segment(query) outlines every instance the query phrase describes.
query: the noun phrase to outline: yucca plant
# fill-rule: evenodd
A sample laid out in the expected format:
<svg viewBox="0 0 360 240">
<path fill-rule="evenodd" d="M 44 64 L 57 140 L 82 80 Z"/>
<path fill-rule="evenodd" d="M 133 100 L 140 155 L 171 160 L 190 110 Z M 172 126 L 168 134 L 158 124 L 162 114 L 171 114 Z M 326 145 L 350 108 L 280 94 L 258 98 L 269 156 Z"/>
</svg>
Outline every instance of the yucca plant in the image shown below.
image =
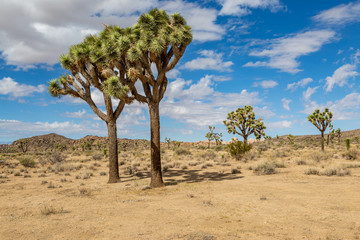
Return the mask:
<svg viewBox="0 0 360 240">
<path fill-rule="evenodd" d="M 147 103 L 150 115 L 151 149 L 151 180 L 150 187 L 159 187 L 164 186 L 161 169 L 160 132 L 160 126 L 159 103 L 163 99 L 168 83 L 166 73 L 173 69 L 183 55 L 187 47 L 192 41 L 191 27 L 187 25 L 185 20 L 181 15 L 177 13 L 170 16 L 163 10 L 153 9 L 148 13 L 141 15 L 136 24 L 132 27 L 124 29 L 117 27 L 107 27 L 100 36 L 108 40 L 109 45 L 103 46 L 108 54 L 102 55 L 101 51 L 93 57 L 102 61 L 107 61 L 113 64 L 113 66 L 120 70 L 120 77 L 111 77 L 106 80 L 105 92 L 116 98 L 122 99 L 123 95 L 128 90 L 124 88 L 123 82 L 128 86 L 133 98 L 142 103 Z M 140 93 L 133 83 L 140 81 L 144 94 Z M 153 73 L 152 65 L 155 66 L 157 73 Z M 122 81 L 126 76 L 130 81 Z"/>
<path fill-rule="evenodd" d="M 324 112 L 320 112 L 319 108 L 318 110 L 317 108 L 312 114 L 308 116 L 308 121 L 310 121 L 321 133 L 321 148 L 323 152 L 324 150 L 324 141 L 325 141 L 324 137 L 324 133 L 329 125 L 331 124 L 332 119 L 333 115 L 332 112 L 330 112 L 328 108 L 327 109 L 326 107 Z"/>
<path fill-rule="evenodd" d="M 255 114 L 251 106 L 244 106 L 244 108 L 239 108 L 235 111 L 228 114 L 227 120 L 223 121 L 223 122 L 227 128 L 229 133 L 237 134 L 243 137 L 245 146 L 247 144 L 247 140 L 250 135 L 253 134 L 255 135 L 256 139 L 261 139 L 262 136 L 266 136 L 264 131 L 266 128 L 261 118 L 257 119 L 255 118 Z"/>
</svg>

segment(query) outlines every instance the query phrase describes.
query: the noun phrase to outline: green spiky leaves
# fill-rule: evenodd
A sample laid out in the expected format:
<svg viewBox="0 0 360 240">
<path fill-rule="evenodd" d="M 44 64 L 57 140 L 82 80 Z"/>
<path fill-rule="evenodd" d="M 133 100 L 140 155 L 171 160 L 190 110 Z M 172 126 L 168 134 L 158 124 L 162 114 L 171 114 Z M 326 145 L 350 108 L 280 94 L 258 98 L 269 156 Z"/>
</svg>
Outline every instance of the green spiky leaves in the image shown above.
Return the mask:
<svg viewBox="0 0 360 240">
<path fill-rule="evenodd" d="M 126 97 L 129 91 L 130 90 L 128 86 L 124 85 L 121 84 L 117 76 L 113 76 L 109 78 L 104 82 L 102 87 L 104 92 L 111 96 L 116 97 L 114 98 L 120 99 L 124 98 L 125 95 Z"/>
<path fill-rule="evenodd" d="M 52 79 L 54 80 L 49 81 L 49 85 L 48 90 L 49 94 L 53 97 L 57 97 L 60 98 L 64 93 L 64 83 L 68 82 L 66 76 L 62 76 L 57 79 Z"/>
<path fill-rule="evenodd" d="M 310 122 L 319 129 L 320 132 L 324 132 L 326 129 L 331 123 L 333 115 L 332 112 L 330 112 L 328 108 L 325 108 L 324 112 L 320 112 L 319 108 L 318 110 L 317 108 L 312 114 L 308 116 L 308 121 Z"/>
<path fill-rule="evenodd" d="M 263 136 L 265 136 L 265 132 L 264 131 L 266 128 L 261 118 L 257 119 L 255 117 L 255 113 L 253 112 L 253 108 L 250 106 L 244 106 L 244 108 L 239 108 L 234 112 L 233 110 L 232 112 L 228 114 L 227 120 L 223 121 L 223 122 L 227 128 L 229 133 L 233 133 L 234 134 L 236 133 L 244 137 L 245 140 L 246 138 L 252 134 L 254 134 L 257 139 L 259 139 Z"/>
</svg>

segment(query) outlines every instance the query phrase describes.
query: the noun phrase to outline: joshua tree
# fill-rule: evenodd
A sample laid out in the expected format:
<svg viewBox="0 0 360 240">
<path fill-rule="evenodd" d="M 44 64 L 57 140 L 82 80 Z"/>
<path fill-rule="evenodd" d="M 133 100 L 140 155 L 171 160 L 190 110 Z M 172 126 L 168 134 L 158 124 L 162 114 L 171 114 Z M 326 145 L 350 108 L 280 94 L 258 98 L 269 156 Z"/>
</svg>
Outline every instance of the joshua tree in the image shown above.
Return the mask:
<svg viewBox="0 0 360 240">
<path fill-rule="evenodd" d="M 209 126 L 209 130 L 208 134 L 207 132 L 205 136 L 208 140 L 208 148 L 210 148 L 210 145 L 211 141 L 215 139 L 213 131 L 214 131 L 215 127 L 216 126 Z"/>
<path fill-rule="evenodd" d="M 341 131 L 341 130 L 339 127 L 335 132 L 335 136 L 338 140 L 338 143 L 340 143 L 342 134 Z"/>
<path fill-rule="evenodd" d="M 28 148 L 30 143 L 30 139 L 28 138 L 22 138 L 24 139 L 19 139 L 18 142 L 18 146 L 22 151 L 24 153 L 28 151 Z"/>
<path fill-rule="evenodd" d="M 235 112 L 233 111 L 228 114 L 227 120 L 223 121 L 227 128 L 229 133 L 238 134 L 244 138 L 244 144 L 247 144 L 247 139 L 251 134 L 255 134 L 256 139 L 260 139 L 263 136 L 265 136 L 264 130 L 266 127 L 263 122 L 261 118 L 255 120 L 255 114 L 251 106 L 244 106 L 244 108 L 238 108 Z"/>
<path fill-rule="evenodd" d="M 69 95 L 76 98 L 80 98 L 88 104 L 96 115 L 106 123 L 108 131 L 109 147 L 109 183 L 115 183 L 120 181 L 118 166 L 117 131 L 116 122 L 126 103 L 129 103 L 133 100 L 126 95 L 129 89 L 125 83 L 133 83 L 125 74 L 124 69 L 119 66 L 119 62 L 122 62 L 122 58 L 116 55 L 117 49 L 111 48 L 114 42 L 121 42 L 121 39 L 115 38 L 109 38 L 107 34 L 109 31 L 107 26 L 104 31 L 98 36 L 87 36 L 82 43 L 70 47 L 69 53 L 60 56 L 60 62 L 63 68 L 68 70 L 72 75 L 66 74 L 49 82 L 49 92 L 51 96 L 56 97 L 63 95 Z M 110 95 L 104 90 L 104 86 L 111 80 L 117 80 L 121 80 L 117 86 L 117 98 L 121 99 L 117 105 L 113 103 Z M 102 93 L 105 104 L 106 112 L 101 111 L 95 103 L 91 94 L 95 89 Z"/>
<path fill-rule="evenodd" d="M 319 109 L 316 109 L 312 114 L 308 116 L 308 121 L 309 121 L 315 126 L 316 126 L 321 133 L 321 148 L 323 152 L 324 150 L 324 133 L 329 125 L 331 124 L 333 114 L 330 112 L 328 108 L 325 108 L 325 111 L 321 113 Z"/>
<path fill-rule="evenodd" d="M 218 145 L 222 140 L 221 141 L 222 133 L 216 133 L 214 132 L 215 128 L 215 126 L 209 126 L 209 132 L 205 134 L 207 135 L 205 137 L 207 138 L 209 142 L 208 143 L 208 148 L 210 148 L 210 144 L 212 140 L 215 140 L 216 141 L 216 145 Z"/>
<path fill-rule="evenodd" d="M 291 134 L 290 133 L 287 137 L 287 138 L 289 142 L 289 144 L 293 145 L 295 140 L 295 136 L 294 136 Z"/>
<path fill-rule="evenodd" d="M 168 146 L 168 150 L 170 147 L 171 139 L 166 137 L 165 138 L 165 142 L 166 142 Z"/>
<path fill-rule="evenodd" d="M 132 95 L 137 101 L 147 104 L 150 116 L 151 148 L 151 180 L 150 187 L 159 187 L 164 186 L 161 169 L 160 132 L 160 127 L 159 104 L 163 98 L 167 87 L 168 81 L 166 73 L 174 68 L 184 53 L 188 45 L 192 40 L 191 28 L 186 23 L 185 19 L 179 14 L 175 14 L 168 16 L 164 10 L 153 9 L 149 13 L 141 15 L 137 23 L 133 27 L 124 29 L 117 27 L 107 27 L 106 31 L 109 39 L 118 39 L 107 48 L 114 51 L 115 57 L 117 63 L 116 67 L 124 74 L 120 76 L 127 75 L 134 82 L 139 80 L 144 94 L 142 95 L 136 88 L 134 84 L 128 84 Z M 117 98 L 121 93 L 121 77 L 119 78 L 109 78 L 106 90 L 109 94 Z M 152 64 L 156 69 L 156 73 L 153 72 Z"/>
</svg>

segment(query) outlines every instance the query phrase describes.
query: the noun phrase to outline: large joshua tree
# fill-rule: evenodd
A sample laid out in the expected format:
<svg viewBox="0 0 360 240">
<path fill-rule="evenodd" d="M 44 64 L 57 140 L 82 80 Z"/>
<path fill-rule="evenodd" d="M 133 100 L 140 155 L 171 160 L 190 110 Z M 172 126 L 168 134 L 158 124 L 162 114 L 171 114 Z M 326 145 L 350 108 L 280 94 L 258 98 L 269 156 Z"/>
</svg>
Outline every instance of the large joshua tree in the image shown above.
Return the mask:
<svg viewBox="0 0 360 240">
<path fill-rule="evenodd" d="M 143 95 L 133 84 L 128 84 L 131 93 L 134 98 L 141 103 L 146 103 L 148 106 L 150 117 L 151 147 L 151 180 L 150 187 L 160 187 L 164 186 L 161 169 L 160 140 L 160 124 L 159 105 L 164 96 L 167 87 L 168 81 L 166 73 L 174 68 L 184 53 L 188 45 L 192 40 L 191 26 L 187 25 L 185 20 L 181 15 L 177 13 L 170 16 L 163 10 L 153 9 L 148 13 L 141 15 L 136 24 L 132 28 L 123 29 L 116 27 L 108 27 L 107 30 L 108 39 L 117 39 L 110 48 L 116 49 L 120 54 L 117 58 L 119 61 L 116 67 L 122 71 L 134 82 L 138 80 L 142 88 Z M 106 92 L 117 98 L 122 85 L 121 77 L 119 78 L 109 78 L 107 81 Z M 152 71 L 156 68 L 156 74 Z"/>
<path fill-rule="evenodd" d="M 116 55 L 114 49 L 112 53 L 109 48 L 117 39 L 111 39 L 107 37 L 107 28 L 98 36 L 87 36 L 82 43 L 70 47 L 68 54 L 65 54 L 60 57 L 60 62 L 63 68 L 68 70 L 71 74 L 66 74 L 49 82 L 49 92 L 51 96 L 58 97 L 62 95 L 69 95 L 76 98 L 80 98 L 88 104 L 96 115 L 106 123 L 108 131 L 109 147 L 109 178 L 108 183 L 115 183 L 120 181 L 118 165 L 117 131 L 116 122 L 126 103 L 130 103 L 133 99 L 127 95 L 129 88 L 126 84 L 131 84 L 131 80 L 125 77 L 123 69 L 117 66 L 117 61 L 122 61 Z M 120 79 L 119 83 L 117 86 L 117 98 L 121 99 L 115 107 L 111 97 L 104 89 L 109 79 Z M 99 90 L 103 96 L 106 112 L 102 112 L 95 103 L 91 94 L 95 89 Z"/>
<path fill-rule="evenodd" d="M 324 133 L 329 125 L 331 124 L 332 119 L 333 115 L 332 112 L 330 112 L 328 108 L 327 109 L 326 107 L 324 112 L 320 112 L 319 108 L 318 110 L 317 108 L 312 114 L 308 116 L 308 121 L 310 121 L 321 133 L 321 148 L 323 152 L 324 150 L 324 141 L 325 141 L 324 137 Z"/>
<path fill-rule="evenodd" d="M 261 118 L 256 119 L 253 110 L 252 106 L 244 106 L 244 108 L 238 108 L 235 112 L 233 111 L 228 114 L 227 120 L 223 121 L 227 128 L 229 133 L 238 134 L 244 138 L 244 144 L 247 144 L 247 139 L 251 134 L 255 134 L 256 139 L 260 139 L 262 136 L 266 136 L 264 131 L 266 128 Z"/>
</svg>

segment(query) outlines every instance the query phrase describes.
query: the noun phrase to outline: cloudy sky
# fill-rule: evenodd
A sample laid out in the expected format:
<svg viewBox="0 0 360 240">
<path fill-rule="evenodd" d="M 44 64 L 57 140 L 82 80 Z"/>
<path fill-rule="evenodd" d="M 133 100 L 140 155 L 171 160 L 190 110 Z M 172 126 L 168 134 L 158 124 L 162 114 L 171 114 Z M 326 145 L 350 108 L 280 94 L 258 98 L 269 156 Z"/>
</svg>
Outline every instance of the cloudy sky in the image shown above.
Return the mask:
<svg viewBox="0 0 360 240">
<path fill-rule="evenodd" d="M 271 136 L 290 134 L 296 135 L 317 134 L 317 129 L 306 120 L 308 114 L 319 108 L 329 107 L 334 114 L 333 125 L 344 130 L 358 129 L 360 125 L 360 84 L 359 80 L 360 42 L 360 1 L 314 0 L 204 0 L 196 1 L 174 0 L 51 0 L 0 0 L 0 142 L 5 143 L 21 138 L 54 132 L 72 138 L 80 138 L 87 135 L 107 136 L 106 124 L 95 116 L 87 104 L 71 97 L 53 98 L 47 94 L 47 82 L 59 76 L 65 72 L 58 63 L 58 57 L 72 45 L 81 42 L 84 36 L 103 30 L 103 24 L 114 24 L 124 27 L 133 25 L 141 14 L 153 8 L 165 9 L 169 13 L 180 12 L 192 27 L 194 39 L 175 69 L 168 74 L 170 83 L 161 105 L 161 136 L 183 141 L 193 141 L 204 140 L 209 125 L 215 126 L 217 132 L 223 132 L 225 141 L 231 138 L 222 123 L 229 112 L 245 105 L 253 105 L 257 117 L 263 118 L 267 128 L 266 133 Z M 137 138 L 149 138 L 149 118 L 147 106 L 135 103 L 126 107 L 118 121 L 118 137 Z M 93 96 L 99 108 L 104 108 L 98 91 Z"/>
</svg>

